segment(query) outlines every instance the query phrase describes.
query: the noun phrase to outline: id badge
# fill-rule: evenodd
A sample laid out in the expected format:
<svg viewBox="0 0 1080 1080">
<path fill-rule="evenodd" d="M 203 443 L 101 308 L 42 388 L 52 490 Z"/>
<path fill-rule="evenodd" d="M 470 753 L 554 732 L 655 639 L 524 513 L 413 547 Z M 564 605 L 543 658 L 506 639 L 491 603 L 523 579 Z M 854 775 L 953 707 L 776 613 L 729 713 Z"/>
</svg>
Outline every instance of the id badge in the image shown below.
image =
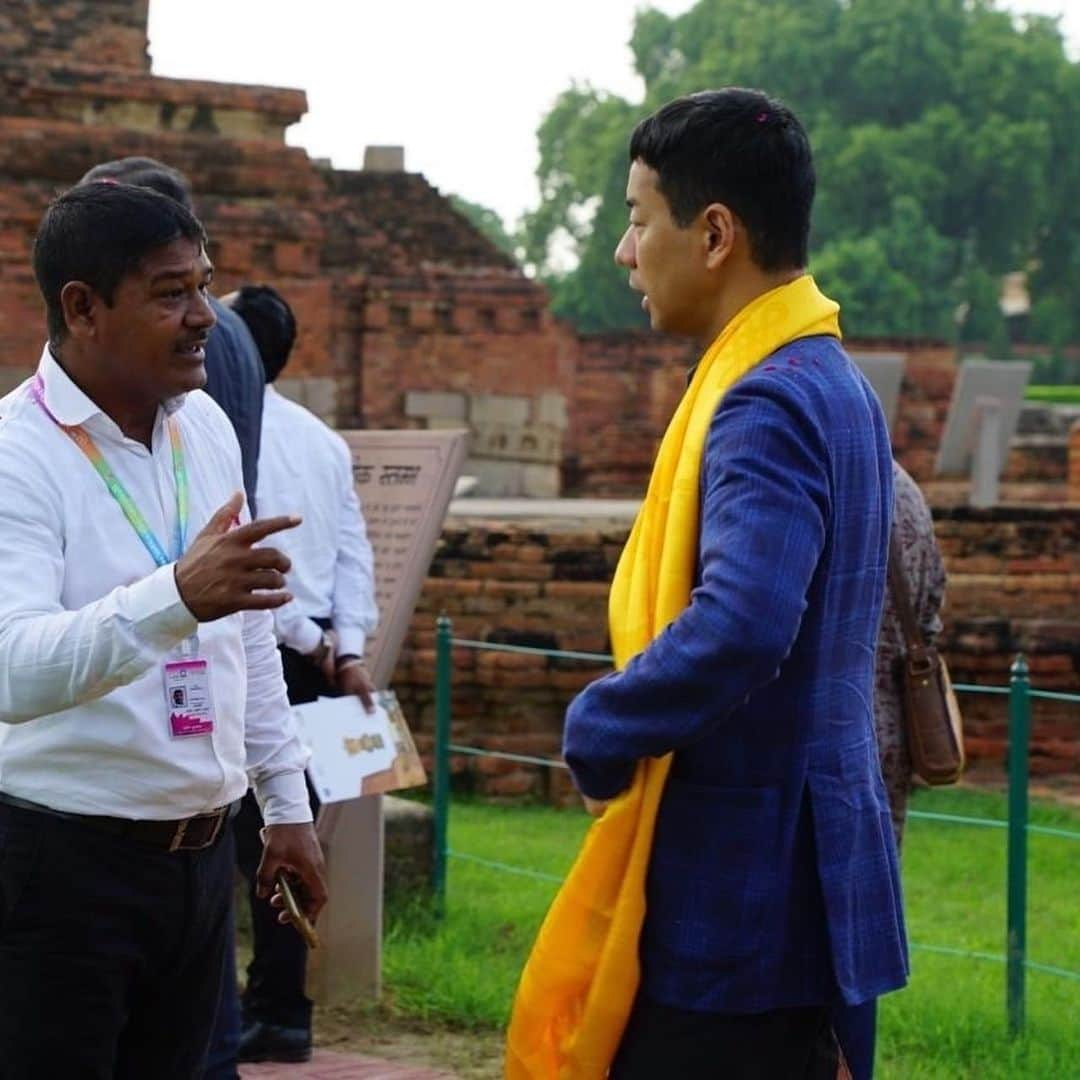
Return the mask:
<svg viewBox="0 0 1080 1080">
<path fill-rule="evenodd" d="M 214 717 L 211 693 L 209 661 L 203 658 L 193 657 L 165 662 L 164 670 L 166 701 L 171 735 L 176 738 L 210 734 L 214 728 Z"/>
</svg>

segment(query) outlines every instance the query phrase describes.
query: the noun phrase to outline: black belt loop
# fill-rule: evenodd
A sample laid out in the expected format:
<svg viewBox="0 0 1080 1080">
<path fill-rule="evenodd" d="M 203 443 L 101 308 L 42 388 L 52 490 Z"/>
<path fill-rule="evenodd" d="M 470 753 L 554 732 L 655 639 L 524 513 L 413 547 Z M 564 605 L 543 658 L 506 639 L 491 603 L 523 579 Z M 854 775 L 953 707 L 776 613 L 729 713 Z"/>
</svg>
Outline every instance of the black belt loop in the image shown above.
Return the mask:
<svg viewBox="0 0 1080 1080">
<path fill-rule="evenodd" d="M 18 809 L 64 819 L 139 843 L 147 847 L 171 853 L 204 850 L 215 844 L 221 834 L 224 823 L 233 816 L 238 803 L 230 804 L 207 813 L 170 821 L 136 820 L 105 816 L 76 814 L 62 811 L 0 792 L 0 802 Z"/>
</svg>

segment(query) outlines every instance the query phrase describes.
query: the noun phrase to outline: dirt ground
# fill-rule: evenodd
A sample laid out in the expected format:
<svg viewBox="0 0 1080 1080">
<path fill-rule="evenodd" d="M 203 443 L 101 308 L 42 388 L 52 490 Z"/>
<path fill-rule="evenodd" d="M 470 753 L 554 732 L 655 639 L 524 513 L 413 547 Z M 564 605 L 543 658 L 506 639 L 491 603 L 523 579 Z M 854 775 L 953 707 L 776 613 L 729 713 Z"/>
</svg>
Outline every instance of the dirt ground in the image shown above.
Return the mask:
<svg viewBox="0 0 1080 1080">
<path fill-rule="evenodd" d="M 403 1019 L 380 1007 L 341 1007 L 315 1012 L 315 1040 L 317 1045 L 336 1051 L 352 1051 L 403 1064 L 438 1068 L 464 1080 L 501 1080 L 503 1037 L 501 1032 L 456 1030 L 411 1019 Z"/>
</svg>

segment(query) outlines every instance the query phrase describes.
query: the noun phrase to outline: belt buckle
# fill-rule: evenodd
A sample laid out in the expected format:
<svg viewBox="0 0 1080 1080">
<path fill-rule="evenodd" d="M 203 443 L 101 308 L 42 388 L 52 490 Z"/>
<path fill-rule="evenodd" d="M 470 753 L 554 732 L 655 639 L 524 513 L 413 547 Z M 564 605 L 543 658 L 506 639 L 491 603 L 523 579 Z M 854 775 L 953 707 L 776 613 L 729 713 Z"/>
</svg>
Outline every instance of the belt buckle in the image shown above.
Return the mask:
<svg viewBox="0 0 1080 1080">
<path fill-rule="evenodd" d="M 192 819 L 182 819 L 178 824 L 167 851 L 171 853 L 179 850 L 188 827 Z"/>
<path fill-rule="evenodd" d="M 204 850 L 214 844 L 220 833 L 226 814 L 227 809 L 215 812 L 212 831 L 206 840 L 200 843 L 184 846 L 183 841 L 189 827 L 197 818 L 204 818 L 212 815 L 197 815 L 179 822 L 168 849 L 170 853 L 183 849 L 194 851 Z"/>
<path fill-rule="evenodd" d="M 202 850 L 211 846 L 215 843 L 219 835 L 227 813 L 227 807 L 216 812 L 212 830 L 207 840 L 200 846 L 198 850 Z"/>
</svg>

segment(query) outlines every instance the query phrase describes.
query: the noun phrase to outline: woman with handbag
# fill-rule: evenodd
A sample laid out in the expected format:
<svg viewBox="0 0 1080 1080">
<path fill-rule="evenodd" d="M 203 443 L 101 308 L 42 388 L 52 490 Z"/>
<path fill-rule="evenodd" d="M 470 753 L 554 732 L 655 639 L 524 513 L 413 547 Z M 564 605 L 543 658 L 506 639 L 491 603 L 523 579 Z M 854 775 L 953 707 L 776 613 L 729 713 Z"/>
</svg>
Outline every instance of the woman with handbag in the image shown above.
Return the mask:
<svg viewBox="0 0 1080 1080">
<path fill-rule="evenodd" d="M 894 509 L 890 573 L 876 655 L 875 720 L 881 769 L 889 801 L 896 842 L 900 849 L 913 777 L 912 751 L 935 772 L 932 782 L 948 782 L 948 764 L 962 761 L 962 747 L 956 742 L 950 755 L 945 700 L 951 698 L 943 663 L 939 662 L 934 645 L 942 625 L 940 617 L 946 582 L 944 564 L 934 536 L 931 512 L 914 479 L 894 460 Z M 834 1009 L 833 1024 L 854 1080 L 871 1080 L 876 1030 L 876 1000 L 852 1007 L 844 1006 Z"/>
</svg>

